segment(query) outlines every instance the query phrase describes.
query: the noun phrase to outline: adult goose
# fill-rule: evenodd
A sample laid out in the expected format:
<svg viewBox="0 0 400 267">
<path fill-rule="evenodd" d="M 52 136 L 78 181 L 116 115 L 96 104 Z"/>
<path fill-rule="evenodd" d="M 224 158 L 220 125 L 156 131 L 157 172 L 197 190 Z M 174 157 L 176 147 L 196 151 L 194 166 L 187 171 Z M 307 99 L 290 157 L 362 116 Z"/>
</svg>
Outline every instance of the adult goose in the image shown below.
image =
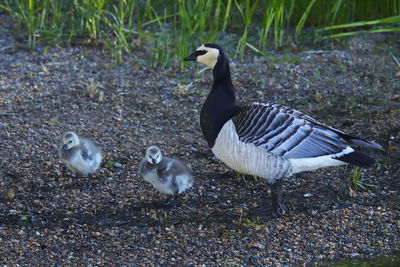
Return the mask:
<svg viewBox="0 0 400 267">
<path fill-rule="evenodd" d="M 99 148 L 90 140 L 86 138 L 80 137 L 74 132 L 68 132 L 63 135 L 63 141 L 61 147 L 60 145 L 59 154 L 62 162 L 66 165 L 68 169 L 81 175 L 87 175 L 95 172 L 99 167 L 101 163 L 102 159 L 102 154 Z"/>
<path fill-rule="evenodd" d="M 242 106 L 236 103 L 234 89 L 231 78 L 228 58 L 220 46 L 213 44 L 205 44 L 196 49 L 185 61 L 196 61 L 210 67 L 213 71 L 213 83 L 212 88 L 201 110 L 200 121 L 203 134 L 214 155 L 230 167 L 238 172 L 265 178 L 272 186 L 272 211 L 265 218 L 275 217 L 282 214 L 281 201 L 282 180 L 294 174 L 306 171 L 311 171 L 326 167 L 350 164 L 366 168 L 374 165 L 374 159 L 355 150 L 352 146 L 359 146 L 375 148 L 380 148 L 379 144 L 349 135 L 335 128 L 325 125 L 310 117 L 296 110 L 279 104 L 261 103 L 254 103 Z M 261 215 L 265 216 L 265 208 Z"/>
</svg>

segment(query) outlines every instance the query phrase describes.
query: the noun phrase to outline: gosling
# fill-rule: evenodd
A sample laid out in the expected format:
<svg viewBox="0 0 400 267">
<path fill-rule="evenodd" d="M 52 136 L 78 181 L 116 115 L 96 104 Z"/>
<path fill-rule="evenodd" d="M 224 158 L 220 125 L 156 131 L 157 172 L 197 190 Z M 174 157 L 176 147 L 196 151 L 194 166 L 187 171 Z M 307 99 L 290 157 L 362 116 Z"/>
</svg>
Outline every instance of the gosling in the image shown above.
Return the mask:
<svg viewBox="0 0 400 267">
<path fill-rule="evenodd" d="M 102 159 L 102 154 L 99 148 L 90 140 L 85 138 L 79 137 L 76 133 L 72 132 L 68 132 L 64 134 L 62 146 L 60 147 L 59 154 L 62 162 L 66 165 L 68 169 L 83 176 L 94 173 L 99 167 L 101 163 Z"/>
<path fill-rule="evenodd" d="M 141 161 L 139 167 L 140 173 L 144 179 L 146 181 L 152 184 L 154 188 L 158 190 L 159 192 L 168 196 L 165 200 L 154 203 L 154 206 L 161 208 L 170 208 L 175 206 L 178 195 L 185 191 L 187 189 L 193 186 L 194 180 L 188 167 L 178 160 L 166 157 L 164 157 L 160 149 L 156 146 L 151 146 L 147 148 L 145 156 Z"/>
</svg>

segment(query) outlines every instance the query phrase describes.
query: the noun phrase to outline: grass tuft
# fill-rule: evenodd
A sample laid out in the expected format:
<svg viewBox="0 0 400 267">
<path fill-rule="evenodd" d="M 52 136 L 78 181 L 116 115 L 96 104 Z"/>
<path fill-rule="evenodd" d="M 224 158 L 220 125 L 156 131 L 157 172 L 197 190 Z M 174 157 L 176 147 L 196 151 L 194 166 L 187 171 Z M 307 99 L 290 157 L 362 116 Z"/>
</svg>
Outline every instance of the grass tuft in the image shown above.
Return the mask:
<svg viewBox="0 0 400 267">
<path fill-rule="evenodd" d="M 368 188 L 376 188 L 376 185 L 370 184 L 367 183 L 361 180 L 361 168 L 355 166 L 353 170 L 352 181 L 350 188 L 349 186 L 350 194 L 350 195 L 354 197 L 357 190 L 358 189 L 364 190 L 368 190 Z"/>
<path fill-rule="evenodd" d="M 234 40 L 237 50 L 236 56 L 243 57 L 247 49 L 258 50 L 261 55 L 265 54 L 264 49 L 271 46 L 280 47 L 293 40 L 292 35 L 297 42 L 307 38 L 318 40 L 341 38 L 362 33 L 392 32 L 398 34 L 400 30 L 400 2 L 396 0 L 354 0 L 350 1 L 340 0 L 197 0 L 190 1 L 184 0 L 171 1 L 156 0 L 3 0 L 0 5 L 0 9 L 11 16 L 15 24 L 15 32 L 24 36 L 25 42 L 32 48 L 39 44 L 70 43 L 102 45 L 109 50 L 112 57 L 117 63 L 122 63 L 125 55 L 130 53 L 139 45 L 150 54 L 151 64 L 165 67 L 169 65 L 183 66 L 182 58 L 190 52 L 198 42 L 213 42 L 226 44 L 231 34 L 241 37 Z M 308 34 L 310 28 L 314 29 L 315 35 Z"/>
</svg>

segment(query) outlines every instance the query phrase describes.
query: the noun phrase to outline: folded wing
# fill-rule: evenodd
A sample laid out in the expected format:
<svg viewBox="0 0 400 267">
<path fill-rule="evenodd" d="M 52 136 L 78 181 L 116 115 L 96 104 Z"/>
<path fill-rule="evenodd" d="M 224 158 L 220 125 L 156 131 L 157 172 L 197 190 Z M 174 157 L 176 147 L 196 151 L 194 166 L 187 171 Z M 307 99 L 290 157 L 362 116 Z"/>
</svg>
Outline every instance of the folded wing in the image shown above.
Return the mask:
<svg viewBox="0 0 400 267">
<path fill-rule="evenodd" d="M 369 142 L 359 138 L 348 135 L 336 129 L 322 124 L 310 117 L 296 110 L 277 104 L 261 104 L 255 103 L 251 105 L 242 107 L 235 115 L 232 119 L 235 125 L 238 136 L 240 141 L 262 147 L 273 154 L 287 158 L 308 158 L 340 153 L 348 146 L 352 144 L 377 148 L 379 145 L 373 142 Z"/>
</svg>

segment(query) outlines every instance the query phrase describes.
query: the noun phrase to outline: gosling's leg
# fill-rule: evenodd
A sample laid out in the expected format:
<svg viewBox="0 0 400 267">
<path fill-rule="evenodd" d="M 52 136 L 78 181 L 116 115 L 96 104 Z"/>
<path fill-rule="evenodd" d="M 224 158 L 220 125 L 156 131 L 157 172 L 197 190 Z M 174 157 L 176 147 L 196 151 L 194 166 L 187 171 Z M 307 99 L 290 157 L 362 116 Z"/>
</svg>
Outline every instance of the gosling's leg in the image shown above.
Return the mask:
<svg viewBox="0 0 400 267">
<path fill-rule="evenodd" d="M 176 203 L 177 195 L 170 195 L 164 200 L 155 202 L 154 205 L 157 208 L 172 208 L 176 206 Z"/>
</svg>

